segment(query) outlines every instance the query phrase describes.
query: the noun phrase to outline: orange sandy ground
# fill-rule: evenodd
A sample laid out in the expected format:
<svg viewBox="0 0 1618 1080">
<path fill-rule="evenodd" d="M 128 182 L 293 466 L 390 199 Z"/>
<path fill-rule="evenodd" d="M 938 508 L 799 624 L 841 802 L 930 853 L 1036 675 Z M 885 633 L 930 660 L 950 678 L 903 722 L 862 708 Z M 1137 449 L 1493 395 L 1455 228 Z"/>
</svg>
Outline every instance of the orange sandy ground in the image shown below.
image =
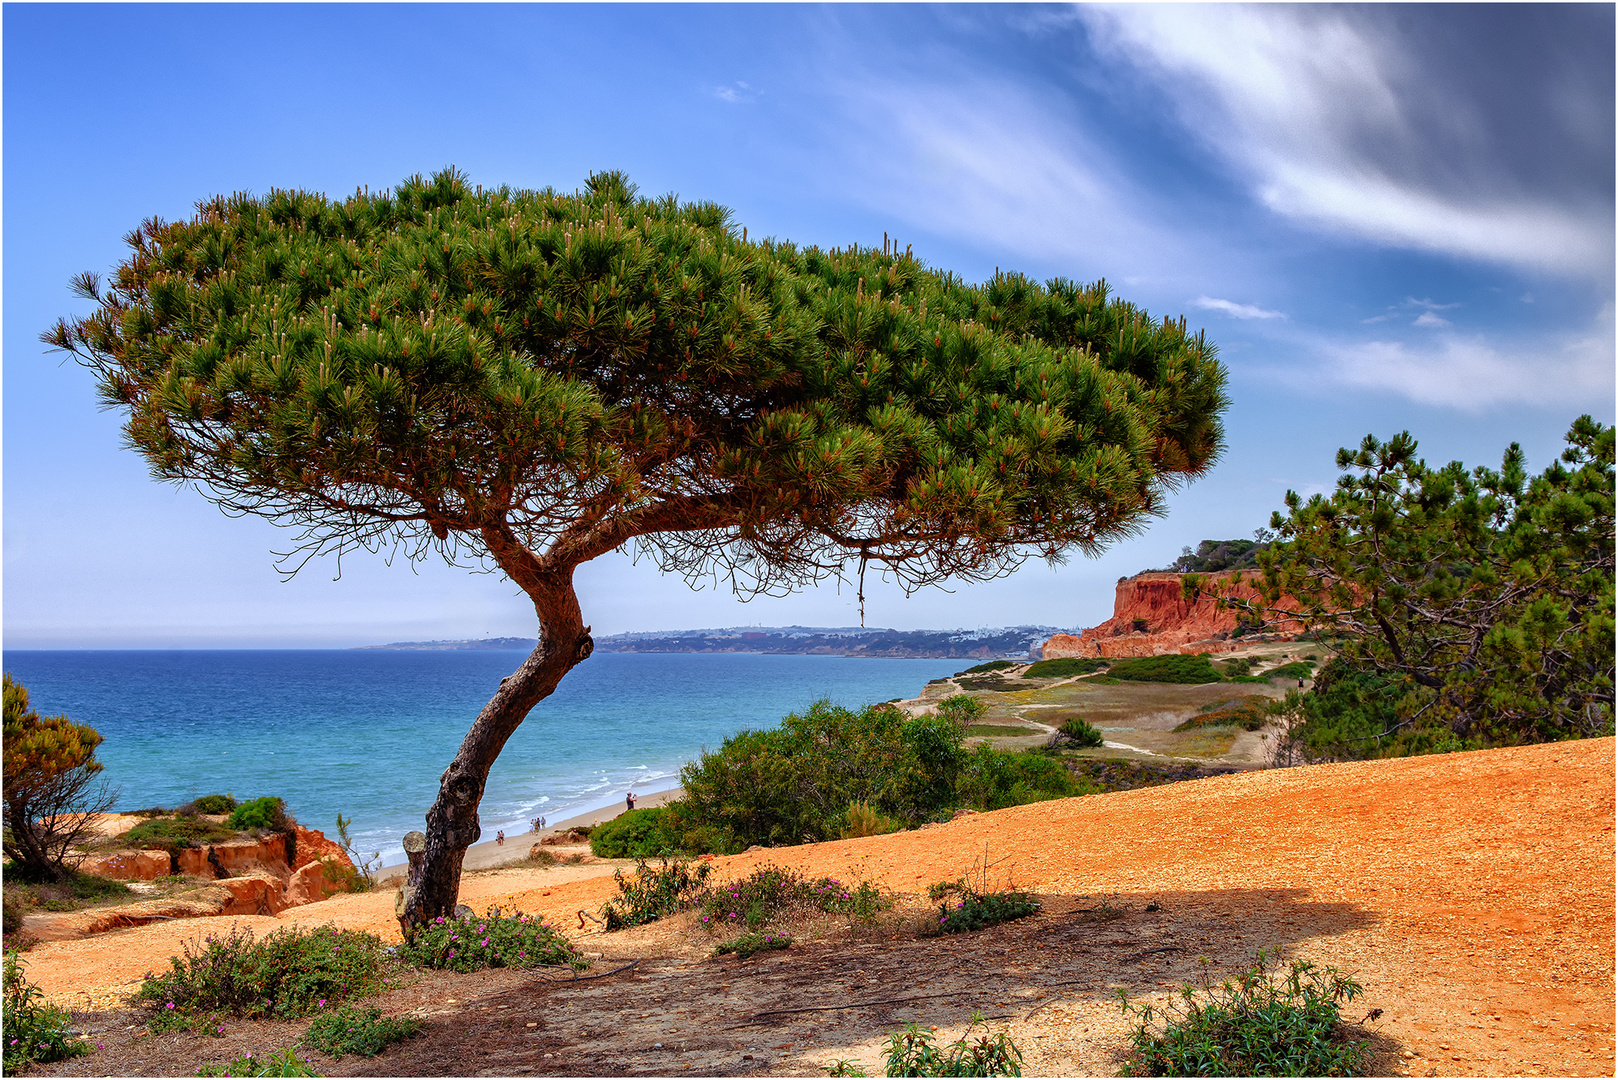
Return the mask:
<svg viewBox="0 0 1618 1080">
<path fill-rule="evenodd" d="M 1310 915 L 1332 908 L 1343 931 L 1282 942 L 1293 954 L 1352 972 L 1368 987 L 1366 1001 L 1385 1010 L 1380 1030 L 1418 1054 L 1414 1063 L 1444 1075 L 1508 1074 L 1613 1075 L 1614 1006 L 1614 739 L 1608 738 L 1503 750 L 1245 773 L 1142 790 L 1023 806 L 894 835 L 748 853 L 714 861 L 721 877 L 739 876 L 763 862 L 790 864 L 812 875 L 853 873 L 902 893 L 920 893 L 929 883 L 958 877 L 986 854 L 1016 885 L 1043 894 L 1112 895 L 1125 904 L 1160 897 L 1220 906 L 1237 922 L 1247 914 L 1277 927 L 1319 925 Z M 226 928 L 217 920 L 182 920 L 36 947 L 28 974 L 61 1004 L 80 1007 L 127 990 L 146 971 L 161 968 L 186 938 Z M 555 871 L 522 868 L 466 878 L 461 899 L 478 909 L 495 902 L 545 914 L 576 935 L 577 909 L 596 910 L 614 891 L 610 877 L 557 882 Z M 271 917 L 236 919 L 262 933 L 279 925 L 334 923 L 398 939 L 391 892 L 343 896 Z"/>
</svg>

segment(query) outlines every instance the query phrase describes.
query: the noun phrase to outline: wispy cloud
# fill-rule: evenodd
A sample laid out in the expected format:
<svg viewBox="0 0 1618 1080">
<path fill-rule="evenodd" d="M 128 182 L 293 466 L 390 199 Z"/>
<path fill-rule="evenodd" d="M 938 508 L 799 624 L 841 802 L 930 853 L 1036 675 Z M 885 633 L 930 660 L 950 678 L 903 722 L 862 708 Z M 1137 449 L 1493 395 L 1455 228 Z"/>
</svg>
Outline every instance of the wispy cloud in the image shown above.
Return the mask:
<svg viewBox="0 0 1618 1080">
<path fill-rule="evenodd" d="M 1440 331 L 1434 337 L 1415 345 L 1395 340 L 1323 341 L 1310 344 L 1306 350 L 1324 361 L 1312 371 L 1278 372 L 1273 374 L 1318 391 L 1331 387 L 1347 387 L 1394 394 L 1422 404 L 1447 407 L 1473 414 L 1503 405 L 1591 407 L 1592 402 L 1610 401 L 1614 392 L 1613 310 L 1609 305 L 1586 331 L 1546 341 L 1516 342 L 1483 336 Z"/>
<path fill-rule="evenodd" d="M 1435 328 L 1448 327 L 1452 325 L 1451 321 L 1442 317 L 1431 311 L 1423 311 L 1413 322 L 1413 326 Z"/>
<path fill-rule="evenodd" d="M 1189 244 L 1145 205 L 1139 188 L 1112 170 L 1109 155 L 1088 141 L 1081 127 L 1008 79 L 971 77 L 958 71 L 948 84 L 913 78 L 891 82 L 880 76 L 843 82 L 839 93 L 848 108 L 838 119 L 845 131 L 860 131 L 847 166 L 851 190 L 872 206 L 929 231 L 941 231 L 986 247 L 1070 267 L 1064 273 L 1129 281 L 1178 275 L 1194 260 Z"/>
<path fill-rule="evenodd" d="M 1151 75 L 1174 101 L 1189 129 L 1202 135 L 1250 185 L 1260 202 L 1286 217 L 1386 244 L 1569 274 L 1610 276 L 1613 260 L 1611 68 L 1603 85 L 1595 64 L 1587 87 L 1542 71 L 1509 86 L 1544 109 L 1494 107 L 1484 65 L 1464 49 L 1419 49 L 1412 40 L 1434 40 L 1394 31 L 1428 15 L 1351 7 L 1128 4 L 1079 10 L 1102 52 L 1123 56 Z M 1565 136 L 1573 159 L 1558 167 L 1519 149 L 1536 138 L 1535 124 Z M 1583 110 L 1555 105 L 1570 96 Z"/>
<path fill-rule="evenodd" d="M 1255 305 L 1237 303 L 1226 299 L 1213 298 L 1203 295 L 1191 301 L 1192 306 L 1203 309 L 1221 311 L 1234 318 L 1246 320 L 1253 319 L 1285 319 L 1285 315 L 1278 311 L 1269 310 Z"/>
<path fill-rule="evenodd" d="M 752 101 L 762 94 L 745 81 L 737 81 L 731 85 L 716 87 L 713 91 L 714 96 L 728 103 L 734 104 Z"/>
</svg>

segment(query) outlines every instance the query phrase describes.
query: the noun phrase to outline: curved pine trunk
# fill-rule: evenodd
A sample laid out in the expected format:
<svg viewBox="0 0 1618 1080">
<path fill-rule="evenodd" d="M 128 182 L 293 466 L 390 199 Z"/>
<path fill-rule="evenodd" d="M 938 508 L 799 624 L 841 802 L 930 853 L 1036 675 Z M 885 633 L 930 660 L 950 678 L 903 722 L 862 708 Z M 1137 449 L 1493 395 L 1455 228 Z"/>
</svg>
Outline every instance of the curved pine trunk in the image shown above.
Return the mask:
<svg viewBox="0 0 1618 1080">
<path fill-rule="evenodd" d="M 594 646 L 587 627 L 583 625 L 569 570 L 538 589 L 528 589 L 542 618 L 537 646 L 514 673 L 506 678 L 472 725 L 453 760 L 441 777 L 440 793 L 426 816 L 425 842 L 419 879 L 406 904 L 401 924 L 412 929 L 440 915 L 449 917 L 456 906 L 465 851 L 481 837 L 478 811 L 489 771 L 509 738 L 537 703 L 550 695 L 567 672 L 590 655 Z"/>
</svg>

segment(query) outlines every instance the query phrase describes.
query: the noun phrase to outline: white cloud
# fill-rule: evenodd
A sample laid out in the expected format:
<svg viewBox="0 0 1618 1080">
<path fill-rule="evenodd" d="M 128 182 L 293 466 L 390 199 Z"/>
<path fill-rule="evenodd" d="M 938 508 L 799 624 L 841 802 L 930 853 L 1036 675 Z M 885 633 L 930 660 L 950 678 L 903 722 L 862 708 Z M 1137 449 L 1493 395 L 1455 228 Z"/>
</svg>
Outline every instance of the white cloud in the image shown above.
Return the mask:
<svg viewBox="0 0 1618 1080">
<path fill-rule="evenodd" d="M 1569 274 L 1609 275 L 1614 256 L 1611 190 L 1554 198 L 1518 181 L 1500 163 L 1501 133 L 1490 128 L 1487 112 L 1460 92 L 1450 93 L 1429 72 L 1435 57 L 1414 56 L 1394 37 L 1376 30 L 1380 12 L 1350 7 L 1131 4 L 1078 9 L 1097 44 L 1158 77 L 1159 87 L 1174 99 L 1189 129 L 1198 133 L 1252 184 L 1257 199 L 1281 215 L 1380 243 Z"/>
<path fill-rule="evenodd" d="M 1213 298 L 1203 295 L 1190 302 L 1192 305 L 1201 309 L 1221 311 L 1236 319 L 1282 319 L 1286 317 L 1283 313 L 1262 308 L 1255 305 L 1243 304 L 1224 299 Z"/>
<path fill-rule="evenodd" d="M 1057 262 L 1072 276 L 1105 275 L 1112 281 L 1180 275 L 1193 260 L 1186 241 L 1141 203 L 1140 189 L 1110 168 L 1108 155 L 1089 143 L 1074 120 L 1006 81 L 975 79 L 958 71 L 948 85 L 920 80 L 844 82 L 838 89 L 848 108 L 838 120 L 844 131 L 859 130 L 863 137 L 852 141 L 847 188 L 869 205 L 930 232 L 939 232 L 1022 257 Z"/>
<path fill-rule="evenodd" d="M 1442 333 L 1430 342 L 1414 346 L 1402 342 L 1381 340 L 1352 343 L 1321 343 L 1311 350 L 1326 360 L 1311 379 L 1294 374 L 1294 380 L 1336 385 L 1395 394 L 1417 402 L 1476 413 L 1501 405 L 1566 405 L 1588 408 L 1596 401 L 1610 401 L 1614 392 L 1613 311 L 1608 306 L 1587 333 L 1532 344 L 1502 342 L 1479 335 Z"/>
<path fill-rule="evenodd" d="M 713 93 L 719 99 L 732 104 L 751 101 L 761 94 L 761 91 L 755 91 L 746 81 L 738 81 L 731 85 L 714 88 Z"/>
<path fill-rule="evenodd" d="M 1453 325 L 1449 320 L 1437 315 L 1432 311 L 1425 311 L 1413 321 L 1413 325 L 1420 327 L 1439 328 Z"/>
</svg>

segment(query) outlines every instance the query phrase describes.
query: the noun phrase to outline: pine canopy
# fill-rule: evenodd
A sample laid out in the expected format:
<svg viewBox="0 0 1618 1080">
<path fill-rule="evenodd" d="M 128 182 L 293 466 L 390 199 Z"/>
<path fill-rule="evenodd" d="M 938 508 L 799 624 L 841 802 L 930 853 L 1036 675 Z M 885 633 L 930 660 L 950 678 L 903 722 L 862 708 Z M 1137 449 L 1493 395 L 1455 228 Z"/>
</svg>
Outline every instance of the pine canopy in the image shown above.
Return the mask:
<svg viewBox="0 0 1618 1080">
<path fill-rule="evenodd" d="M 87 273 L 74 286 L 99 307 L 43 335 L 93 368 L 106 402 L 128 412 L 127 437 L 161 479 L 192 483 L 221 505 L 299 527 L 305 553 L 359 546 L 492 558 L 520 581 L 524 559 L 572 565 L 633 542 L 687 575 L 720 574 L 741 590 L 790 588 L 864 557 L 885 565 L 908 588 L 953 576 L 990 578 L 1030 557 L 1096 551 L 1159 510 L 1164 490 L 1205 470 L 1221 452 L 1225 377 L 1212 345 L 1177 321 L 1156 321 L 1106 288 L 1002 273 L 975 287 L 896 248 L 823 249 L 749 238 L 719 205 L 642 198 L 620 173 L 594 174 L 580 193 L 475 188 L 452 170 L 339 200 L 297 190 L 213 198 L 188 222 L 148 221 L 127 237 L 131 252 L 106 285 Z"/>
</svg>

